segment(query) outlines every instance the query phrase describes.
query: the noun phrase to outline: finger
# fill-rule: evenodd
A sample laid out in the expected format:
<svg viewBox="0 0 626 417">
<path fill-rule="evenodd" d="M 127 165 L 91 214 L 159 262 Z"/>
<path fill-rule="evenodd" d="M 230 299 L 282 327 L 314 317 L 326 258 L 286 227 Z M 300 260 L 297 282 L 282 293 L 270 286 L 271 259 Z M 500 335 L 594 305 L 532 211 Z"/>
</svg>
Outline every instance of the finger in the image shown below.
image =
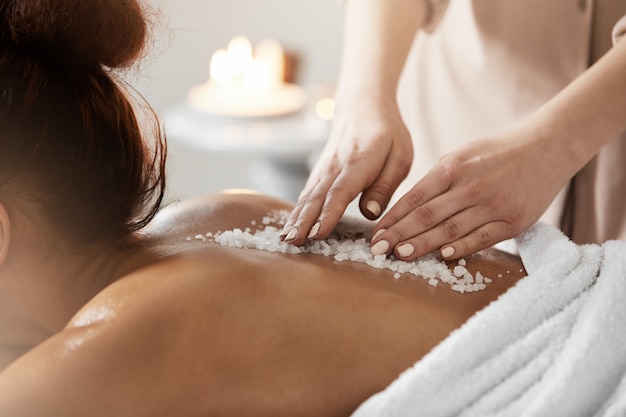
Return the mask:
<svg viewBox="0 0 626 417">
<path fill-rule="evenodd" d="M 308 211 L 313 207 L 305 206 L 302 210 L 295 226 L 298 230 L 295 243 L 304 243 L 305 239 L 322 239 L 328 236 L 334 229 L 348 206 L 365 187 L 371 183 L 383 167 L 369 164 L 366 157 L 353 154 L 349 159 L 344 169 L 335 176 L 333 181 L 329 181 L 323 189 L 319 187 L 314 191 L 322 204 L 321 209 L 317 205 L 314 210 Z"/>
<path fill-rule="evenodd" d="M 365 176 L 361 175 L 355 175 L 355 172 L 363 172 L 359 164 L 354 164 L 342 171 L 331 185 L 322 191 L 325 198 L 321 209 L 316 220 L 305 223 L 305 220 L 309 220 L 313 218 L 314 210 L 309 216 L 308 206 L 304 208 L 297 222 L 297 226 L 300 230 L 299 237 L 304 236 L 308 239 L 322 239 L 327 237 L 334 229 L 343 215 L 347 207 L 356 197 L 367 184 L 367 180 Z"/>
<path fill-rule="evenodd" d="M 315 234 L 321 225 L 320 218 L 322 210 L 328 194 L 329 190 L 334 182 L 332 178 L 328 178 L 318 182 L 313 188 L 310 193 L 299 201 L 300 206 L 297 218 L 290 225 L 289 231 L 283 240 L 296 245 L 301 245 L 305 243 L 311 234 Z"/>
<path fill-rule="evenodd" d="M 293 231 L 297 224 L 303 209 L 311 202 L 315 200 L 314 193 L 324 179 L 331 184 L 338 175 L 340 170 L 335 160 L 334 164 L 332 158 L 328 159 L 325 155 L 328 151 L 326 147 L 320 158 L 312 170 L 308 178 L 303 189 L 299 194 L 298 199 L 294 208 L 290 214 L 280 235 L 283 240 L 291 241 L 297 237 L 297 232 Z M 320 216 L 318 212 L 314 217 Z"/>
<path fill-rule="evenodd" d="M 301 194 L 296 207 L 292 212 L 288 222 L 282 233 L 284 240 L 297 245 L 303 244 L 309 239 L 322 239 L 328 236 L 335 228 L 349 204 L 361 191 L 365 186 L 367 181 L 363 175 L 353 175 L 363 172 L 362 163 L 358 163 L 347 167 L 335 176 L 329 176 L 317 182 L 310 192 Z"/>
<path fill-rule="evenodd" d="M 396 190 L 401 182 L 405 179 L 410 169 L 412 161 L 412 156 L 403 154 L 401 155 L 392 155 L 387 159 L 392 163 L 386 162 L 380 174 L 373 184 L 366 189 L 361 196 L 359 205 L 361 213 L 367 218 L 371 220 L 377 219 L 386 208 L 393 194 Z"/>
<path fill-rule="evenodd" d="M 297 221 L 303 208 L 308 200 L 309 196 L 314 188 L 316 187 L 319 182 L 319 177 L 311 175 L 307 180 L 305 186 L 299 195 L 296 203 L 294 207 L 287 218 L 284 226 L 280 234 L 280 238 L 284 240 L 288 237 Z"/>
<path fill-rule="evenodd" d="M 359 176 L 353 174 L 359 170 L 355 167 L 352 171 L 345 170 L 339 176 L 328 191 L 325 202 L 322 208 L 315 230 L 311 230 L 308 237 L 311 239 L 322 239 L 327 237 L 334 229 L 339 222 L 347 207 L 358 195 L 366 185 L 365 181 L 359 180 Z"/>
<path fill-rule="evenodd" d="M 452 193 L 445 194 L 450 188 L 451 182 L 448 176 L 440 170 L 435 168 L 424 177 L 389 210 L 378 223 L 377 228 L 389 229 L 416 209 L 423 206 L 427 203 L 439 196 L 447 195 Z M 435 207 L 427 207 L 416 214 L 423 216 L 420 224 L 430 224 L 434 219 Z"/>
<path fill-rule="evenodd" d="M 409 238 L 399 242 L 393 246 L 396 257 L 403 260 L 409 261 L 439 249 L 448 244 L 462 238 L 483 225 L 489 223 L 489 216 L 486 209 L 479 207 L 470 207 L 446 219 L 439 223 L 434 227 L 422 233 L 413 235 Z"/>
<path fill-rule="evenodd" d="M 502 221 L 488 223 L 474 230 L 462 238 L 443 246 L 439 251 L 444 259 L 453 260 L 461 258 L 472 254 L 480 250 L 488 248 L 504 240 L 514 237 L 516 234 L 510 223 Z"/>
<path fill-rule="evenodd" d="M 414 238 L 415 253 L 403 253 L 403 259 L 413 258 L 438 248 L 442 245 L 465 234 L 487 221 L 486 216 L 481 216 L 464 214 L 458 221 L 454 216 L 464 212 L 474 212 L 473 205 L 468 207 L 468 204 L 474 204 L 458 197 L 463 191 L 453 190 L 431 200 L 409 212 L 406 216 L 400 219 L 389 227 L 377 226 L 375 230 L 385 230 L 385 232 L 376 236 L 372 241 L 372 254 L 377 254 L 374 248 L 378 241 L 385 240 L 391 249 Z M 452 235 L 452 238 L 446 238 L 445 235 Z M 379 248 L 385 246 L 381 244 Z"/>
</svg>

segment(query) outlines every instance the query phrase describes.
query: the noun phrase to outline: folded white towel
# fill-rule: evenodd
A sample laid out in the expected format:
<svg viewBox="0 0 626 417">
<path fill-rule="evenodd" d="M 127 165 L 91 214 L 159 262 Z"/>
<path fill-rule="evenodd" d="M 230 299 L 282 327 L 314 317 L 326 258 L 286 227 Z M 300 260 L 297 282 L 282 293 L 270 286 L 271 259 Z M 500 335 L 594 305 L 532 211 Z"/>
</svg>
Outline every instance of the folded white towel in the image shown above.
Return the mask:
<svg viewBox="0 0 626 417">
<path fill-rule="evenodd" d="M 612 241 L 601 245 L 576 246 L 558 230 L 539 223 L 517 241 L 528 275 L 494 302 L 478 313 L 403 374 L 385 390 L 371 397 L 354 413 L 354 417 L 381 416 L 482 416 L 626 416 L 626 242 Z"/>
</svg>

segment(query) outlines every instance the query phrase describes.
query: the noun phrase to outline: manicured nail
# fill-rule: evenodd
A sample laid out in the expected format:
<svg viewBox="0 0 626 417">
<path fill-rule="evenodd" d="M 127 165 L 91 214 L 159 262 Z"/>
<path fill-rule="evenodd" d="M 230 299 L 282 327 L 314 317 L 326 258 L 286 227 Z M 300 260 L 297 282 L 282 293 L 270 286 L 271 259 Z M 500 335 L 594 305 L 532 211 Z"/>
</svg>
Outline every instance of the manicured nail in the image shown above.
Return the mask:
<svg viewBox="0 0 626 417">
<path fill-rule="evenodd" d="M 385 229 L 381 229 L 379 230 L 373 235 L 372 240 L 375 240 L 387 230 Z"/>
<path fill-rule="evenodd" d="M 293 228 L 293 226 L 289 225 L 285 225 L 279 236 L 282 238 L 284 238 L 290 233 Z"/>
<path fill-rule="evenodd" d="M 295 239 L 298 233 L 298 229 L 297 227 L 293 227 L 289 232 L 285 238 L 284 240 L 287 241 L 291 241 Z"/>
<path fill-rule="evenodd" d="M 450 258 L 451 257 L 455 254 L 455 250 L 453 247 L 449 246 L 441 250 L 441 253 L 442 257 L 446 258 Z"/>
<path fill-rule="evenodd" d="M 389 244 L 386 240 L 381 240 L 371 247 L 370 251 L 372 255 L 376 256 L 379 255 L 385 254 L 388 252 L 389 248 Z"/>
<path fill-rule="evenodd" d="M 396 248 L 398 253 L 401 257 L 407 257 L 413 254 L 414 252 L 414 246 L 408 243 L 406 243 Z"/>
<path fill-rule="evenodd" d="M 321 221 L 318 220 L 313 226 L 310 231 L 307 237 L 308 239 L 312 239 L 316 238 L 321 226 Z"/>
<path fill-rule="evenodd" d="M 366 203 L 366 209 L 376 216 L 379 216 L 381 209 L 380 205 L 377 201 L 373 200 L 371 200 Z"/>
</svg>

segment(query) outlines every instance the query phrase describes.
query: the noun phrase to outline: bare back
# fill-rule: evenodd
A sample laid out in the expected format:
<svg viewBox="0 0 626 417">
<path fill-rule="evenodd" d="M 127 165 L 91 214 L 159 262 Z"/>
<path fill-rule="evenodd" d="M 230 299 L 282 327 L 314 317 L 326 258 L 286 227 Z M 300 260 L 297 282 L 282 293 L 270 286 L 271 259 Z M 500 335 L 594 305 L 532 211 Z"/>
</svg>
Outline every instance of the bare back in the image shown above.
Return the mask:
<svg viewBox="0 0 626 417">
<path fill-rule="evenodd" d="M 488 251 L 468 260 L 468 269 L 492 275 L 505 274 L 482 292 L 461 295 L 445 287 L 434 288 L 421 279 L 406 275 L 395 280 L 393 272 L 317 255 L 289 255 L 255 250 L 227 248 L 197 239 L 185 239 L 198 233 L 244 227 L 275 209 L 290 209 L 287 203 L 256 195 L 221 195 L 165 209 L 147 232 L 150 250 L 160 252 L 160 259 L 113 283 L 87 304 L 63 331 L 31 351 L 0 375 L 0 393 L 0 410 L 14 411 L 21 416 L 19 404 L 29 404 L 33 415 L 174 416 L 196 415 L 271 416 L 291 415 L 332 416 L 349 415 L 362 401 L 385 386 L 475 313 L 512 285 L 523 273 L 519 259 L 496 251 Z"/>
</svg>

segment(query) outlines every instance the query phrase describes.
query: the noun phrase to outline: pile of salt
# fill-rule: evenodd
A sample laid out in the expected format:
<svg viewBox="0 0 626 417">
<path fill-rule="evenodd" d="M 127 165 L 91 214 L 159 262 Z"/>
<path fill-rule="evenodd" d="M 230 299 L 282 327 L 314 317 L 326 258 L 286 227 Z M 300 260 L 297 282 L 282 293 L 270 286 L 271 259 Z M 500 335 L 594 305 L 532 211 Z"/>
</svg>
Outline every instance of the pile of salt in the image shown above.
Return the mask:
<svg viewBox="0 0 626 417">
<path fill-rule="evenodd" d="M 370 237 L 366 230 L 349 223 L 338 226 L 334 233 L 326 240 L 312 241 L 302 246 L 295 246 L 284 242 L 279 237 L 280 229 L 272 225 L 283 226 L 288 212 L 274 211 L 265 216 L 261 222 L 265 227 L 253 231 L 249 228 L 223 231 L 214 234 L 198 235 L 196 239 L 204 241 L 208 238 L 218 244 L 224 246 L 246 249 L 253 249 L 290 254 L 297 254 L 308 253 L 326 256 L 332 256 L 337 262 L 350 261 L 364 263 L 374 268 L 395 271 L 394 278 L 399 279 L 402 274 L 410 274 L 427 280 L 430 285 L 436 287 L 440 281 L 449 285 L 452 290 L 462 293 L 484 290 L 491 279 L 483 276 L 480 272 L 476 272 L 476 279 L 467 269 L 465 260 L 461 259 L 451 272 L 447 265 L 433 254 L 426 255 L 410 262 L 403 261 L 381 255 L 375 256 L 371 254 L 368 241 Z M 253 220 L 252 225 L 256 226 L 257 222 Z M 197 238 L 202 235 L 202 239 Z"/>
</svg>

